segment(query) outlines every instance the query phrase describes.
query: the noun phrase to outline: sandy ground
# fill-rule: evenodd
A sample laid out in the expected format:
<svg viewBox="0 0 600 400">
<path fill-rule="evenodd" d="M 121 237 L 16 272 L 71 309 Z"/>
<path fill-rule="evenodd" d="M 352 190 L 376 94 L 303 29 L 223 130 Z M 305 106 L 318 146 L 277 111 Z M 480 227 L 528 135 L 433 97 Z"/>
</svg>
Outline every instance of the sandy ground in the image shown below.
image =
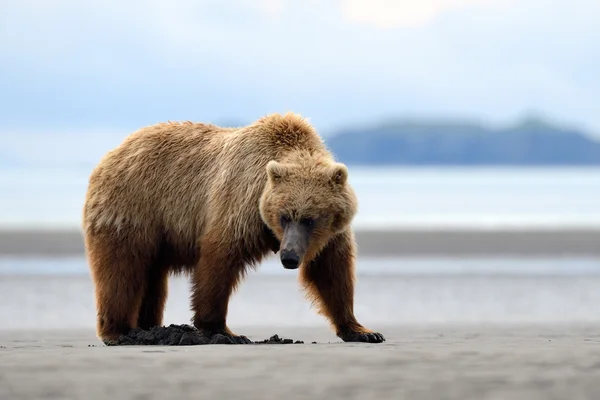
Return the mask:
<svg viewBox="0 0 600 400">
<path fill-rule="evenodd" d="M 514 255 L 530 257 L 541 256 L 600 256 L 600 229 L 573 228 L 539 229 L 526 227 L 519 229 L 445 229 L 419 230 L 403 229 L 381 230 L 356 230 L 356 238 L 361 256 L 449 256 Z M 23 230 L 0 228 L 0 256 L 17 256 L 22 257 L 39 256 L 52 257 L 77 256 L 85 254 L 82 236 L 80 230 Z"/>
<path fill-rule="evenodd" d="M 339 342 L 327 328 L 249 328 L 235 330 L 258 341 L 273 334 L 305 341 L 305 344 L 274 345 L 223 345 L 180 347 L 107 347 L 101 345 L 91 330 L 70 332 L 52 331 L 0 331 L 0 399 L 7 399 L 247 399 L 511 399 L 593 399 L 600 390 L 600 326 L 539 325 L 529 326 L 426 325 L 419 327 L 380 327 L 388 340 L 385 344 L 347 344 Z"/>
</svg>

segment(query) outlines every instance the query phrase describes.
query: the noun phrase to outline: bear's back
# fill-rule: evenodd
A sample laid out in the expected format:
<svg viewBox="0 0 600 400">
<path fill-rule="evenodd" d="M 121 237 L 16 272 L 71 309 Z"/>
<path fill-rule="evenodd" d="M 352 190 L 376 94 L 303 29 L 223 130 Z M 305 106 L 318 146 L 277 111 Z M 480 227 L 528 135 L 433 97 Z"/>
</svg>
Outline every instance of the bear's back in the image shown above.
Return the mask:
<svg viewBox="0 0 600 400">
<path fill-rule="evenodd" d="M 264 117 L 252 124 L 239 128 L 225 128 L 207 124 L 188 123 L 162 123 L 143 128 L 131 134 L 120 145 L 105 156 L 91 175 L 84 210 L 84 229 L 136 230 L 150 234 L 156 230 L 167 231 L 185 241 L 193 240 L 204 231 L 205 226 L 212 219 L 223 219 L 222 209 L 244 214 L 244 219 L 238 215 L 228 216 L 233 221 L 238 221 L 256 229 L 261 227 L 257 204 L 266 181 L 266 165 L 270 159 L 280 159 L 304 152 L 316 153 L 325 160 L 331 159 L 320 138 L 311 126 L 301 117 L 289 113 L 284 115 L 275 114 Z"/>
<path fill-rule="evenodd" d="M 91 174 L 84 212 L 85 227 L 99 229 L 105 226 L 112 228 L 138 228 L 151 225 L 181 225 L 183 219 L 179 215 L 186 215 L 188 220 L 192 220 L 207 198 L 207 183 L 216 171 L 215 157 L 219 151 L 219 137 L 234 132 L 233 128 L 222 128 L 211 125 L 186 123 L 162 123 L 140 129 L 127 137 L 119 146 L 107 153 Z M 187 221 L 186 226 L 193 222 Z"/>
</svg>

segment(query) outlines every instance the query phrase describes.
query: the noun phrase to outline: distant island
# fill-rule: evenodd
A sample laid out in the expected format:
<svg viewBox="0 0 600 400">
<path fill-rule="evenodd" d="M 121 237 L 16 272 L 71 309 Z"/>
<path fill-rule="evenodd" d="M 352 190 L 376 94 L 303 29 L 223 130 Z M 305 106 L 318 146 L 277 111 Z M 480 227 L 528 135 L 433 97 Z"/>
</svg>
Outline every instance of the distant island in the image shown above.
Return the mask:
<svg viewBox="0 0 600 400">
<path fill-rule="evenodd" d="M 372 166 L 561 166 L 600 166 L 600 140 L 586 132 L 573 128 L 558 126 L 535 116 L 529 116 L 506 128 L 493 128 L 477 122 L 456 120 L 444 121 L 427 118 L 374 123 L 359 127 L 355 125 L 333 131 L 320 131 L 327 145 L 339 160 L 349 165 Z M 93 134 L 93 146 L 87 146 L 84 134 L 61 133 L 37 137 L 35 141 L 37 148 L 53 148 L 51 152 L 29 153 L 27 142 L 32 140 L 26 134 L 9 136 L 8 145 L 0 146 L 0 169 L 25 168 L 61 168 L 92 169 L 103 154 L 121 141 L 122 137 L 114 134 L 103 136 L 97 132 Z M 249 123 L 233 119 L 219 121 L 221 126 L 243 126 Z"/>
<path fill-rule="evenodd" d="M 591 136 L 577 130 L 557 127 L 534 117 L 528 117 L 511 127 L 500 129 L 491 129 L 475 123 L 411 121 L 384 124 L 377 126 L 341 130 L 325 137 L 326 144 L 339 160 L 350 165 L 381 166 L 393 166 L 412 165 L 416 166 L 437 165 L 478 166 L 490 165 L 511 166 L 541 166 L 600 165 L 600 141 L 594 140 Z"/>
</svg>

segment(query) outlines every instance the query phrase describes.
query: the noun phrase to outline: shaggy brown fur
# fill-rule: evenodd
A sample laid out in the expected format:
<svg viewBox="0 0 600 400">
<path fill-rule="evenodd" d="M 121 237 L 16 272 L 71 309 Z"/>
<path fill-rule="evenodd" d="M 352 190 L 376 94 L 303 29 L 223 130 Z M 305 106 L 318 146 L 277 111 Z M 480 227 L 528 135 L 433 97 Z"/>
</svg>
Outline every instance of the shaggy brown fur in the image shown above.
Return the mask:
<svg viewBox="0 0 600 400">
<path fill-rule="evenodd" d="M 235 336 L 226 325 L 229 298 L 249 266 L 255 266 L 271 251 L 278 252 L 283 233 L 279 222 L 282 212 L 297 220 L 309 216 L 316 220 L 307 252 L 301 264 L 300 277 L 310 299 L 315 301 L 343 340 L 381 342 L 384 336 L 366 329 L 357 322 L 353 312 L 355 245 L 350 223 L 356 211 L 356 197 L 347 182 L 347 171 L 344 165 L 336 163 L 311 125 L 296 114 L 274 114 L 241 128 L 223 128 L 212 125 L 187 123 L 163 123 L 141 129 L 127 137 L 121 145 L 107 154 L 91 174 L 83 215 L 86 251 L 96 291 L 98 337 L 105 341 L 114 340 L 134 327 L 147 328 L 161 324 L 167 293 L 167 280 L 170 273 L 187 272 L 191 275 L 193 324 L 210 335 L 218 333 Z"/>
</svg>

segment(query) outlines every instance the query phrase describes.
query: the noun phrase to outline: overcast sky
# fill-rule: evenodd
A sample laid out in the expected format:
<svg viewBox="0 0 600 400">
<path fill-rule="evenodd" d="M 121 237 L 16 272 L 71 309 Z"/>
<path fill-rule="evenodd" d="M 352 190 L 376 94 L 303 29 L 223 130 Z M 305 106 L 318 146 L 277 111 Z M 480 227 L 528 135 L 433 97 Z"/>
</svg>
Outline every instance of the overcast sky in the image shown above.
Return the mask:
<svg viewBox="0 0 600 400">
<path fill-rule="evenodd" d="M 0 9 L 0 133 L 108 130 L 128 130 L 160 121 L 183 119 L 216 122 L 231 120 L 247 122 L 271 112 L 297 111 L 307 116 L 322 130 L 394 117 L 464 117 L 507 123 L 531 110 L 600 134 L 600 1 L 596 0 L 306 0 L 205 1 L 181 0 L 158 1 L 3 0 Z"/>
</svg>

